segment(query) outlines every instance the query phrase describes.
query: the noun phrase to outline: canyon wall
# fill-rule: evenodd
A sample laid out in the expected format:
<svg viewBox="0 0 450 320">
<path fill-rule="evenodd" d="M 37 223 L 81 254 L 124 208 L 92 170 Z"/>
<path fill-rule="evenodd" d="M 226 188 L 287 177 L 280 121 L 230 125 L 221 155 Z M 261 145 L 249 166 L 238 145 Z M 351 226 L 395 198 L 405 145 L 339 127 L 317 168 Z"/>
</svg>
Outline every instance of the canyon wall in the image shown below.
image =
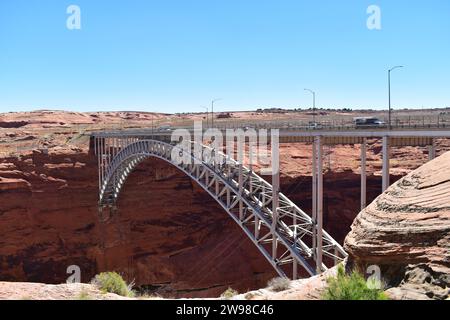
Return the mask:
<svg viewBox="0 0 450 320">
<path fill-rule="evenodd" d="M 222 208 L 199 187 L 175 168 L 158 159 L 147 159 L 130 176 L 122 192 L 117 211 L 108 221 L 101 223 L 97 206 L 98 180 L 96 157 L 84 148 L 67 147 L 50 149 L 48 154 L 36 151 L 20 156 L 0 159 L 0 280 L 63 283 L 68 276 L 65 269 L 71 265 L 80 265 L 83 282 L 89 281 L 97 272 L 114 270 L 123 274 L 128 281 L 134 280 L 137 286 L 168 297 L 204 297 L 218 296 L 229 287 L 242 291 L 264 287 L 267 281 L 276 275 L 269 264 Z M 359 208 L 359 175 L 352 171 L 325 173 L 324 226 L 338 241 L 343 241 Z M 306 174 L 281 176 L 282 191 L 308 213 L 311 209 L 311 178 Z M 368 175 L 368 203 L 379 194 L 381 182 L 378 176 Z"/>
</svg>

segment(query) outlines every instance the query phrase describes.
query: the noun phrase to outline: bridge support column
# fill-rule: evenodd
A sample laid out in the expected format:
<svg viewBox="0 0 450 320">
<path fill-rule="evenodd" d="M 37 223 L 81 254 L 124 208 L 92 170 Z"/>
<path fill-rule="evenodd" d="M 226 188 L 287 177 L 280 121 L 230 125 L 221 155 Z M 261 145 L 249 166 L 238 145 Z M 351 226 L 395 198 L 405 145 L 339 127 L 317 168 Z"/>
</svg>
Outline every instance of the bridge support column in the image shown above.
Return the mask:
<svg viewBox="0 0 450 320">
<path fill-rule="evenodd" d="M 383 158 L 382 173 L 382 192 L 385 192 L 388 188 L 390 184 L 390 173 L 389 175 L 390 169 L 390 153 L 389 138 L 386 136 L 384 136 L 382 142 L 382 154 Z"/>
<path fill-rule="evenodd" d="M 314 138 L 312 149 L 312 234 L 312 246 L 314 259 L 316 259 L 317 239 L 317 231 L 316 227 L 317 217 L 317 151 L 316 138 Z"/>
<path fill-rule="evenodd" d="M 259 219 L 255 213 L 255 229 L 254 231 L 255 235 L 255 239 L 258 240 L 259 240 L 260 226 Z"/>
<path fill-rule="evenodd" d="M 433 160 L 436 156 L 436 148 L 435 141 L 436 140 L 432 139 L 432 144 L 428 146 L 429 151 L 428 156 L 429 154 L 429 161 Z"/>
<path fill-rule="evenodd" d="M 279 162 L 279 143 L 278 139 L 271 138 L 271 154 L 272 176 L 272 228 L 273 239 L 272 242 L 272 255 L 275 260 L 277 253 L 277 238 L 275 234 L 276 227 L 278 223 L 279 194 L 280 185 Z"/>
<path fill-rule="evenodd" d="M 100 189 L 103 185 L 104 177 L 104 173 L 105 165 L 104 167 L 105 148 L 105 140 L 104 138 L 100 138 L 99 141 L 99 162 L 100 180 L 101 182 Z"/>
<path fill-rule="evenodd" d="M 231 204 L 231 193 L 229 188 L 227 186 L 226 193 L 227 208 L 229 208 Z M 229 183 L 231 179 L 231 169 L 230 165 L 228 165 L 227 172 L 227 179 Z"/>
<path fill-rule="evenodd" d="M 101 140 L 103 139 L 99 138 L 96 138 L 97 142 L 96 141 L 97 146 L 97 150 L 98 166 L 98 171 L 99 189 L 99 196 L 101 189 L 103 180 L 103 176 L 102 169 L 103 171 L 102 164 L 102 154 L 103 156 L 101 145 L 102 147 Z"/>
<path fill-rule="evenodd" d="M 243 204 L 242 198 L 243 194 L 243 166 L 242 162 L 239 162 L 238 166 L 238 171 L 239 175 L 238 179 L 239 195 L 239 218 L 241 222 L 242 223 L 244 219 Z"/>
<path fill-rule="evenodd" d="M 366 144 L 366 137 L 365 139 L 364 137 L 363 142 L 361 145 L 361 210 L 363 210 L 366 206 L 367 187 L 366 182 L 367 184 L 366 173 L 366 153 L 367 149 Z"/>
<path fill-rule="evenodd" d="M 110 162 L 110 138 L 105 138 L 105 142 L 106 156 L 106 166 L 105 164 L 106 168 L 107 168 Z"/>
<path fill-rule="evenodd" d="M 111 140 L 111 145 L 112 151 L 111 161 L 113 160 L 117 153 L 116 144 L 117 140 L 114 136 Z M 117 186 L 118 177 L 116 172 L 113 177 L 114 185 L 115 186 Z M 114 191 L 113 193 L 115 193 Z"/>
<path fill-rule="evenodd" d="M 297 259 L 294 258 L 296 257 L 292 257 L 292 280 L 297 280 L 298 278 L 298 264 Z M 294 242 L 294 247 L 296 247 L 298 242 L 297 236 L 298 236 L 297 216 L 295 215 L 294 214 L 293 221 L 294 228 L 293 232 Z"/>
<path fill-rule="evenodd" d="M 250 172 L 248 176 L 249 176 L 249 182 L 248 180 L 249 186 L 249 190 L 251 198 L 253 195 L 253 184 L 252 177 L 253 169 L 253 165 L 254 149 L 253 151 L 254 146 L 250 140 L 249 147 L 249 170 Z"/>
<path fill-rule="evenodd" d="M 317 223 L 316 221 L 317 229 L 317 247 L 316 268 L 316 272 L 320 274 L 322 271 L 322 245 L 323 223 L 323 147 L 322 140 L 320 136 L 318 136 L 315 142 L 317 150 Z"/>
</svg>

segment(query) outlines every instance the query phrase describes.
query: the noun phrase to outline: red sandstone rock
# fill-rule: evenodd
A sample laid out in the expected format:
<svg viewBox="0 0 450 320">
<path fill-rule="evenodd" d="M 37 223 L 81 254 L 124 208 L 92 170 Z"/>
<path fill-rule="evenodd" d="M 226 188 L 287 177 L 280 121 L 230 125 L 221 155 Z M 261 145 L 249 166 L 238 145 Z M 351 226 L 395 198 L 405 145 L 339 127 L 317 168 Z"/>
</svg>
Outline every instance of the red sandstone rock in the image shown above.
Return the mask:
<svg viewBox="0 0 450 320">
<path fill-rule="evenodd" d="M 0 232 L 3 236 L 0 240 L 0 280 L 60 283 L 66 281 L 66 267 L 75 263 L 82 268 L 82 281 L 89 281 L 98 271 L 121 271 L 129 281 L 134 279 L 137 285 L 146 286 L 168 296 L 210 297 L 219 295 L 229 287 L 243 292 L 265 286 L 267 280 L 275 276 L 274 271 L 240 229 L 204 191 L 175 169 L 161 161 L 147 160 L 129 178 L 121 195 L 117 213 L 108 223 L 101 223 L 97 209 L 98 183 L 96 158 L 87 150 L 88 137 L 80 136 L 79 124 L 120 124 L 123 119 L 135 119 L 125 122 L 142 126 L 151 123 L 153 114 L 123 113 L 99 113 L 87 114 L 44 111 L 34 113 L 2 114 L 2 121 L 30 121 L 26 132 L 21 129 L 9 129 L 0 153 L 6 151 L 0 159 L 0 175 L 3 187 L 0 191 Z M 325 161 L 324 225 L 334 238 L 342 242 L 359 210 L 359 146 L 339 146 L 325 149 Z M 311 146 L 303 144 L 281 144 L 282 191 L 308 213 L 311 206 Z M 378 196 L 381 190 L 379 142 L 373 141 L 368 151 L 368 201 Z M 425 148 L 397 149 L 393 151 L 393 173 L 403 167 L 409 172 L 428 160 Z M 11 140 L 36 134 L 40 141 L 19 141 Z M 73 127 L 59 132 L 61 122 Z M 53 129 L 41 131 L 45 124 Z M 401 176 L 392 174 L 393 182 Z"/>
<path fill-rule="evenodd" d="M 16 191 L 25 189 L 29 189 L 30 185 L 28 182 L 22 179 L 14 179 L 4 178 L 0 177 L 0 191 L 14 190 Z"/>
<path fill-rule="evenodd" d="M 160 292 L 175 296 L 216 296 L 231 286 L 243 291 L 259 287 L 275 274 L 273 270 L 237 226 L 218 205 L 187 177 L 161 161 L 150 160 L 143 164 L 131 175 L 120 200 L 118 213 L 108 223 L 100 223 L 97 209 L 98 181 L 95 157 L 85 152 L 57 149 L 48 155 L 33 153 L 20 159 L 13 158 L 5 160 L 1 167 L 0 176 L 9 176 L 0 180 L 9 186 L 7 192 L 0 191 L 0 230 L 5 236 L 0 239 L 0 279 L 7 281 L 29 281 L 51 283 L 62 283 L 67 277 L 66 268 L 74 263 L 82 268 L 82 281 L 88 281 L 98 272 L 109 270 L 120 271 L 130 281 L 135 279 L 137 285 L 161 286 Z"/>
<path fill-rule="evenodd" d="M 384 278 L 389 284 L 398 288 L 389 291 L 393 297 L 398 298 L 422 299 L 429 298 L 444 299 L 449 297 L 450 277 L 450 151 L 435 160 L 424 165 L 406 176 L 393 185 L 389 189 L 358 215 L 352 226 L 352 230 L 345 239 L 345 247 L 350 256 L 350 262 L 361 266 L 373 264 L 379 265 L 382 269 Z"/>
<path fill-rule="evenodd" d="M 127 182 L 120 198 L 117 215 L 107 223 L 101 223 L 97 210 L 98 182 L 96 158 L 85 149 L 68 146 L 48 149 L 48 154 L 37 151 L 2 160 L 0 167 L 0 176 L 18 182 L 17 187 L 0 193 L 0 231 L 6 236 L 0 239 L 0 280 L 58 283 L 66 281 L 66 267 L 75 263 L 82 268 L 83 281 L 89 281 L 97 272 L 114 270 L 124 273 L 129 281 L 135 280 L 137 285 L 146 286 L 168 296 L 192 296 L 197 297 L 218 296 L 230 286 L 242 292 L 261 287 L 275 275 L 270 266 L 240 229 L 214 201 L 188 178 L 164 162 L 150 159 L 135 170 Z M 324 215 L 324 227 L 337 239 L 342 241 L 359 208 L 359 176 L 357 172 L 358 148 L 332 148 L 337 152 L 343 152 L 350 161 L 343 162 L 336 153 L 331 168 L 334 173 L 325 174 Z M 311 201 L 311 186 L 308 160 L 310 148 L 300 144 L 282 146 L 282 176 L 282 191 L 308 213 Z M 380 177 L 369 175 L 369 200 L 376 197 L 381 189 Z M 339 165 L 341 170 L 333 170 Z"/>
<path fill-rule="evenodd" d="M 0 240 L 0 279 L 5 280 L 56 283 L 64 282 L 66 267 L 72 264 L 79 264 L 83 271 L 83 281 L 89 281 L 97 272 L 114 270 L 124 273 L 129 281 L 135 280 L 137 285 L 148 286 L 167 296 L 193 296 L 197 297 L 218 296 L 230 286 L 242 292 L 261 287 L 275 275 L 270 266 L 239 228 L 211 198 L 188 178 L 166 163 L 156 160 L 149 160 L 137 168 L 126 184 L 118 204 L 119 210 L 114 218 L 107 223 L 101 223 L 97 211 L 98 181 L 95 157 L 78 148 L 51 148 L 48 155 L 40 152 L 33 152 L 20 158 L 7 158 L 0 166 L 0 176 L 27 182 L 27 189 L 10 189 L 8 193 L 0 193 L 0 226 L 2 233 L 9 235 Z M 348 197 L 358 191 L 359 175 L 348 172 L 324 175 L 327 186 L 325 194 L 325 227 L 338 239 L 343 239 L 359 206 L 358 199 L 350 201 Z M 308 212 L 311 202 L 310 187 L 310 177 L 300 174 L 296 177 L 282 175 L 282 190 Z M 369 190 L 374 198 L 380 190 L 380 180 L 376 176 L 376 180 L 369 179 Z"/>
</svg>

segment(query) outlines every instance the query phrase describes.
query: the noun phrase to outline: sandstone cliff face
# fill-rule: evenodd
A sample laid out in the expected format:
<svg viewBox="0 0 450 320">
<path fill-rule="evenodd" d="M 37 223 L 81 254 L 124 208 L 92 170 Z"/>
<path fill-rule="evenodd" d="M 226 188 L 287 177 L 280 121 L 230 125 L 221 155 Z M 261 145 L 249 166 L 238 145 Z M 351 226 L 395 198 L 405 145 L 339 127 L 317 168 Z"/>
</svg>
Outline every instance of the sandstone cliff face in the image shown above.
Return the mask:
<svg viewBox="0 0 450 320">
<path fill-rule="evenodd" d="M 128 112 L 82 113 L 51 111 L 0 114 L 0 234 L 0 281 L 29 281 L 59 284 L 67 279 L 66 268 L 70 265 L 81 266 L 83 281 L 89 281 L 97 272 L 114 270 L 123 273 L 128 280 L 166 296 L 179 297 L 215 297 L 229 287 L 243 292 L 265 286 L 267 281 L 275 275 L 270 266 L 230 218 L 205 192 L 176 170 L 163 162 L 151 159 L 143 163 L 129 178 L 121 195 L 117 213 L 106 223 L 100 223 L 97 207 L 98 187 L 96 158 L 87 150 L 87 137 L 82 136 L 83 128 L 95 129 L 158 126 L 165 123 L 176 124 L 183 120 L 204 120 L 204 115 L 168 115 Z M 347 146 L 325 147 L 324 226 L 337 241 L 342 242 L 359 210 L 359 146 Z M 310 213 L 311 201 L 311 145 L 296 143 L 280 145 L 281 179 L 282 191 L 305 211 Z M 391 177 L 393 181 L 428 160 L 425 148 L 401 147 L 393 149 Z M 381 192 L 381 147 L 378 140 L 369 141 L 368 154 L 368 203 Z M 233 116 L 240 118 L 254 118 L 257 114 L 250 113 Z M 438 153 L 450 145 L 438 143 Z M 264 118 L 273 119 L 274 114 L 259 114 Z M 410 272 L 410 278 L 419 278 Z"/>
<path fill-rule="evenodd" d="M 85 144 L 78 147 L 53 147 L 46 152 L 34 151 L 19 156 L 0 159 L 0 231 L 3 236 L 0 240 L 0 281 L 28 281 L 61 284 L 67 277 L 66 268 L 71 265 L 81 266 L 83 281 L 89 281 L 97 272 L 114 270 L 123 273 L 127 280 L 135 280 L 136 285 L 169 297 L 215 297 L 230 287 L 242 292 L 262 287 L 275 275 L 271 267 L 233 221 L 227 215 L 207 194 L 187 177 L 166 163 L 153 159 L 146 160 L 130 175 L 119 200 L 117 213 L 107 223 L 101 223 L 97 208 L 98 186 L 96 159 L 87 149 Z M 324 175 L 324 227 L 339 241 L 343 241 L 359 208 L 359 175 L 357 171 L 359 149 L 351 146 L 336 147 L 330 161 L 331 170 Z M 282 191 L 308 213 L 311 205 L 310 146 L 298 145 L 281 145 Z M 368 202 L 379 194 L 381 187 L 380 177 L 372 173 L 378 169 L 379 158 L 374 153 L 369 160 Z M 417 153 L 415 165 L 427 155 Z M 400 176 L 392 175 L 393 181 Z"/>
<path fill-rule="evenodd" d="M 48 155 L 36 152 L 17 158 L 3 159 L 0 165 L 0 230 L 3 236 L 0 240 L 0 279 L 4 281 L 28 281 L 60 284 L 67 278 L 66 267 L 77 264 L 81 268 L 83 281 L 89 281 L 97 272 L 114 270 L 123 273 L 130 282 L 133 278 L 138 286 L 147 286 L 169 296 L 212 296 L 219 295 L 230 286 L 243 291 L 263 286 L 274 274 L 271 267 L 223 210 L 204 192 L 181 173 L 163 162 L 151 159 L 144 163 L 130 176 L 119 203 L 119 211 L 106 223 L 100 223 L 97 209 L 98 181 L 95 157 L 82 149 L 52 149 Z"/>
<path fill-rule="evenodd" d="M 76 148 L 53 148 L 48 155 L 37 151 L 17 157 L 4 158 L 0 164 L 0 230 L 4 236 L 0 240 L 0 279 L 6 281 L 27 281 L 51 283 L 62 283 L 67 277 L 66 268 L 71 265 L 81 266 L 83 281 L 89 281 L 97 272 L 115 270 L 123 273 L 128 280 L 135 280 L 137 284 L 166 296 L 190 296 L 195 297 L 218 296 L 230 286 L 240 291 L 246 291 L 264 286 L 275 274 L 270 266 L 232 220 L 227 215 L 203 190 L 176 169 L 159 160 L 150 159 L 141 164 L 129 178 L 121 195 L 117 213 L 106 223 L 100 223 L 97 207 L 98 183 L 95 157 L 84 149 Z M 348 202 L 345 195 L 358 189 L 359 175 L 348 173 L 337 175 L 325 175 L 329 183 L 340 183 L 340 192 L 328 187 L 325 194 L 326 212 L 325 225 L 335 237 L 342 240 L 359 206 L 359 201 Z M 290 177 L 282 176 L 282 187 L 291 198 L 308 211 L 311 204 L 310 177 Z M 373 194 L 379 189 L 379 182 L 374 180 Z"/>
<path fill-rule="evenodd" d="M 350 256 L 350 262 L 361 266 L 375 264 L 381 267 L 382 275 L 389 285 L 396 287 L 388 291 L 394 298 L 419 299 L 431 298 L 442 299 L 449 297 L 450 277 L 450 153 L 447 153 L 412 172 L 390 187 L 384 194 L 380 196 L 369 206 L 359 214 L 352 226 L 352 230 L 346 238 L 345 247 Z"/>
</svg>

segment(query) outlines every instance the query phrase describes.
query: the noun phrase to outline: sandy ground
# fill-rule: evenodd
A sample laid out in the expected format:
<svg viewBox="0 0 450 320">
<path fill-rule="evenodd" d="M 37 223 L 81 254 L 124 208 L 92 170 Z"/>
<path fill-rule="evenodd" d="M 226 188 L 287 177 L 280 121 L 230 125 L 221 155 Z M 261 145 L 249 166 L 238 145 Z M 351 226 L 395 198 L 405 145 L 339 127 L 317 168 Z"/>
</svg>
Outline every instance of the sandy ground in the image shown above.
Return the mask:
<svg viewBox="0 0 450 320">
<path fill-rule="evenodd" d="M 78 283 L 72 284 L 68 284 L 52 285 L 36 283 L 10 282 L 0 282 L 0 299 L 3 300 L 78 300 L 127 300 L 130 298 L 123 297 L 115 294 L 107 293 L 103 293 L 94 286 L 89 284 L 82 284 Z"/>
<path fill-rule="evenodd" d="M 253 291 L 238 295 L 233 298 L 235 300 L 320 300 L 327 285 L 326 278 L 333 277 L 337 274 L 337 267 L 334 267 L 319 275 L 310 278 L 291 281 L 288 289 L 278 292 L 276 292 L 272 289 L 270 287 Z"/>
<path fill-rule="evenodd" d="M 13 282 L 0 282 L 0 300 L 138 300 L 147 299 L 154 300 L 160 298 L 143 296 L 144 297 L 129 298 L 109 293 L 104 293 L 97 289 L 94 285 L 77 283 L 73 284 L 66 284 L 54 285 L 35 283 Z M 276 292 L 270 288 L 265 288 L 237 295 L 228 299 L 233 300 L 319 300 L 326 286 L 326 279 L 336 274 L 336 268 L 332 268 L 323 274 L 306 279 L 302 279 L 290 282 L 289 288 L 280 292 Z M 219 297 L 215 299 L 225 299 Z"/>
</svg>

